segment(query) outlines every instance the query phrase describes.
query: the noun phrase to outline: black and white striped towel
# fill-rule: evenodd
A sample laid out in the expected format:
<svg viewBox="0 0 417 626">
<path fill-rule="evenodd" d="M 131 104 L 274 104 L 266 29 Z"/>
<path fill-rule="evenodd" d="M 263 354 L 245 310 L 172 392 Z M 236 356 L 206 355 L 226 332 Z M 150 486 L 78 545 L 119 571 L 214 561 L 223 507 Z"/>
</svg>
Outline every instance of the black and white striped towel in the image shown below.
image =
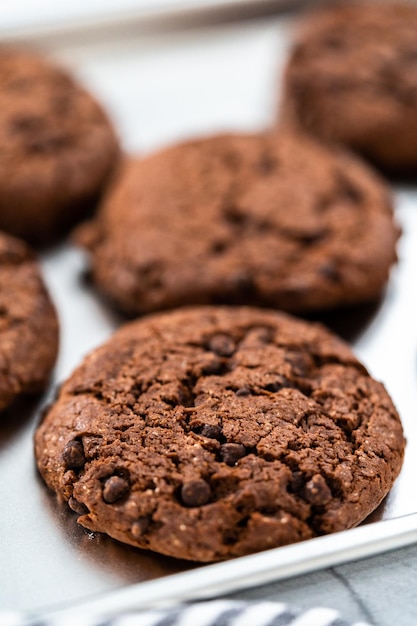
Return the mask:
<svg viewBox="0 0 417 626">
<path fill-rule="evenodd" d="M 371 626 L 364 622 L 357 622 L 353 623 L 345 620 L 338 612 L 332 609 L 318 607 L 303 611 L 295 609 L 285 604 L 273 602 L 246 602 L 222 600 L 190 604 L 168 609 L 139 612 L 131 612 L 109 617 L 91 617 L 72 611 L 67 614 L 63 613 L 59 616 L 39 618 L 33 618 L 13 612 L 0 612 L 0 626 Z"/>
</svg>

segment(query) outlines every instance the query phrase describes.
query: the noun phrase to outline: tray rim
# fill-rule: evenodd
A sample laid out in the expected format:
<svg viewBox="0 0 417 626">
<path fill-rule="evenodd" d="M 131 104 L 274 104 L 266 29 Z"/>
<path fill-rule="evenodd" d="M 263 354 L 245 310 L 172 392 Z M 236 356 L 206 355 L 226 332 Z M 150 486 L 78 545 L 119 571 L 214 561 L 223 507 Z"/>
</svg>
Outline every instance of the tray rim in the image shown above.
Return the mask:
<svg viewBox="0 0 417 626">
<path fill-rule="evenodd" d="M 12 3 L 0 3 L 0 41 L 10 41 L 30 38 L 41 39 L 50 35 L 69 33 L 80 30 L 108 27 L 122 26 L 132 22 L 144 24 L 184 17 L 209 11 L 216 11 L 254 8 L 262 14 L 262 9 L 268 6 L 273 7 L 276 12 L 303 4 L 307 0 L 155 0 L 102 0 L 98 2 L 91 0 L 74 0 L 70 3 L 58 3 L 51 0 L 18 0 Z"/>
<path fill-rule="evenodd" d="M 112 591 L 102 592 L 77 602 L 75 607 L 63 607 L 37 610 L 30 613 L 32 618 L 69 618 L 82 614 L 83 618 L 111 617 L 122 612 L 159 609 L 191 601 L 219 598 L 231 593 L 301 575 L 377 555 L 417 543 L 417 512 L 385 520 L 376 521 L 362 526 L 307 540 L 219 563 L 207 564 L 197 568 L 151 580 L 120 587 Z"/>
</svg>

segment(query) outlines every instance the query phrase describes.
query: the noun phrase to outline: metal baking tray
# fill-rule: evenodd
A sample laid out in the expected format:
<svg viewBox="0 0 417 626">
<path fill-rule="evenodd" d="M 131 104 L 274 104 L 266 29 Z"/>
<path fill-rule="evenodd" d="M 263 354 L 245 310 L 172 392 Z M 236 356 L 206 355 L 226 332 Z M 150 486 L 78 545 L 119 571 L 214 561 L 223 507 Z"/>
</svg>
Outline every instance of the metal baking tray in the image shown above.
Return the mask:
<svg viewBox="0 0 417 626">
<path fill-rule="evenodd" d="M 54 0 L 14 0 L 14 2 L 0 2 L 0 38 L 12 38 L 34 36 L 42 36 L 52 33 L 65 33 L 81 29 L 111 26 L 115 24 L 122 25 L 133 22 L 147 24 L 178 19 L 183 20 L 192 16 L 204 14 L 205 17 L 214 12 L 223 12 L 252 10 L 256 6 L 264 9 L 268 6 L 275 9 L 298 5 L 301 0 L 138 0 L 73 0 L 69 2 L 54 2 Z"/>
<path fill-rule="evenodd" d="M 326 315 L 325 322 L 347 339 L 373 375 L 384 382 L 401 414 L 408 442 L 402 473 L 386 500 L 364 525 L 359 528 L 219 564 L 200 566 L 137 550 L 100 535 L 85 532 L 66 508 L 57 505 L 54 495 L 46 489 L 35 469 L 32 439 L 42 405 L 48 401 L 55 385 L 67 377 L 87 352 L 102 342 L 124 321 L 102 302 L 85 279 L 86 260 L 82 252 L 65 242 L 41 256 L 43 271 L 59 313 L 61 328 L 60 352 L 51 387 L 42 399 L 24 404 L 3 416 L 0 427 L 0 608 L 38 613 L 60 611 L 70 606 L 82 606 L 84 616 L 90 611 L 112 612 L 122 608 L 143 607 L 185 599 L 212 596 L 321 568 L 417 542 L 417 494 L 415 487 L 417 434 L 415 430 L 417 331 L 417 300 L 414 295 L 417 272 L 417 188 L 396 186 L 395 192 L 397 219 L 404 231 L 398 247 L 399 260 L 383 298 L 377 304 Z M 103 102 L 113 119 L 126 150 L 145 153 L 177 140 L 223 130 L 254 131 L 271 125 L 275 115 L 279 78 L 287 51 L 294 15 L 278 15 L 249 20 L 148 32 L 124 25 L 105 30 L 44 36 L 25 40 L 68 66 Z"/>
</svg>

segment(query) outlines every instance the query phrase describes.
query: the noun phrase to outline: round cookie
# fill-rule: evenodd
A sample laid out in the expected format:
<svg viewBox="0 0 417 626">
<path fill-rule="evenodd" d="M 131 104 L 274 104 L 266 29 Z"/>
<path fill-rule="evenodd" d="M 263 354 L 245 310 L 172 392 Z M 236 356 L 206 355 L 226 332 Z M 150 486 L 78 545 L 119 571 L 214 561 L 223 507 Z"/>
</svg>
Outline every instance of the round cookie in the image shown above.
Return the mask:
<svg viewBox="0 0 417 626">
<path fill-rule="evenodd" d="M 329 141 L 343 144 L 358 152 L 385 170 L 408 173 L 417 171 L 417 7 L 410 4 L 392 3 L 354 3 L 313 12 L 301 30 L 292 51 L 285 73 L 281 115 L 281 124 L 297 127 Z"/>
<path fill-rule="evenodd" d="M 144 159 L 127 162 L 92 222 L 81 226 L 76 239 L 91 251 L 92 276 L 100 290 L 121 309 L 132 314 L 196 304 L 255 304 L 299 312 L 335 307 L 374 299 L 381 294 L 396 256 L 395 247 L 399 232 L 393 221 L 390 193 L 384 183 L 363 164 L 347 154 L 323 147 L 309 139 L 289 134 L 261 135 L 224 135 L 177 145 Z"/>
<path fill-rule="evenodd" d="M 0 51 L 0 134 L 2 147 L 0 153 L 0 228 L 34 243 L 48 243 L 85 214 L 98 198 L 116 162 L 119 152 L 117 139 L 108 118 L 98 103 L 63 70 L 36 56 L 28 53 L 2 47 Z"/>
<path fill-rule="evenodd" d="M 58 347 L 58 323 L 56 313 L 41 277 L 39 267 L 33 255 L 24 243 L 4 233 L 0 233 L 0 411 L 5 408 L 20 395 L 40 392 L 45 388 L 56 359 Z"/>
<path fill-rule="evenodd" d="M 275 547 L 355 526 L 376 508 L 389 490 L 401 468 L 405 444 L 400 419 L 383 385 L 372 379 L 345 343 L 320 325 L 299 321 L 281 313 L 246 307 L 195 307 L 157 314 L 126 324 L 105 344 L 90 354 L 62 387 L 56 401 L 44 417 L 34 437 L 38 467 L 48 486 L 78 514 L 78 523 L 90 530 L 103 532 L 120 541 L 183 559 L 214 561 Z"/>
</svg>

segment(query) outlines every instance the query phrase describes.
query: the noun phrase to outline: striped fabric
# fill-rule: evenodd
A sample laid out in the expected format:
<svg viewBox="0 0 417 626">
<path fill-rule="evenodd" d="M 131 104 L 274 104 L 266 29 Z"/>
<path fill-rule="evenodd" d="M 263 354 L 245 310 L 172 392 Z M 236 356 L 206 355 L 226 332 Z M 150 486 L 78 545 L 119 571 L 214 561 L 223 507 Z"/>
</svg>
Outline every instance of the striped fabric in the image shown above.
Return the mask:
<svg viewBox="0 0 417 626">
<path fill-rule="evenodd" d="M 337 611 L 327 608 L 312 608 L 305 611 L 297 610 L 285 604 L 270 602 L 244 602 L 221 600 L 190 604 L 168 609 L 140 612 L 131 612 L 109 617 L 98 616 L 94 617 L 84 615 L 75 611 L 58 615 L 32 618 L 29 616 L 11 612 L 0 612 L 0 626 L 6 626 L 371 626 L 363 622 L 357 622 L 353 623 L 345 620 Z"/>
</svg>

